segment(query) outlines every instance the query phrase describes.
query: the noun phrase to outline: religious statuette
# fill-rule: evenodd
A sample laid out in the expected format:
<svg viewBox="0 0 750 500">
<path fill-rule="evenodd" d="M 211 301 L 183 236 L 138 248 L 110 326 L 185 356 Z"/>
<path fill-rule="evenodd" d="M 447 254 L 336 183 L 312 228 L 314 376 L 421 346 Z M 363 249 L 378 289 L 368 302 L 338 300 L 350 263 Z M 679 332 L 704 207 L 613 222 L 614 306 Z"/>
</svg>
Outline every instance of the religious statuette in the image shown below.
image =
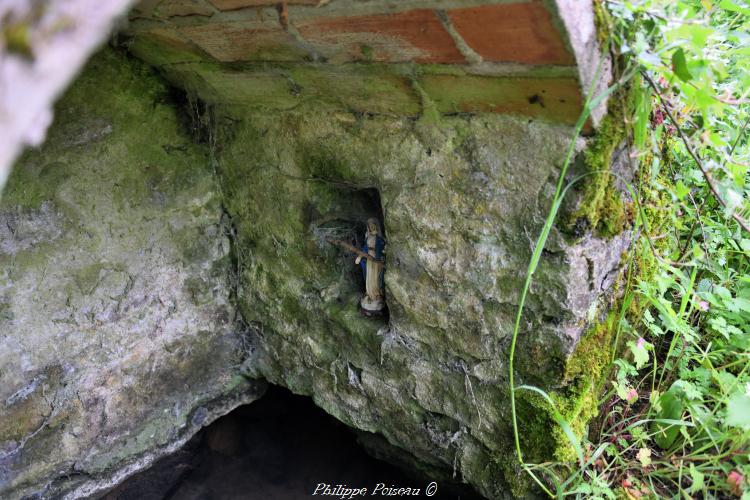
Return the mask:
<svg viewBox="0 0 750 500">
<path fill-rule="evenodd" d="M 362 251 L 365 255 L 358 254 L 355 263 L 361 266 L 365 279 L 366 291 L 360 302 L 363 313 L 368 314 L 379 314 L 385 309 L 384 294 L 384 255 L 385 243 L 378 219 L 370 218 L 367 222 L 367 230 Z"/>
<path fill-rule="evenodd" d="M 385 311 L 384 288 L 384 276 L 385 262 L 384 255 L 385 243 L 379 221 L 375 218 L 368 218 L 367 223 L 367 228 L 362 248 L 358 249 L 352 245 L 339 240 L 327 240 L 331 243 L 342 247 L 356 254 L 355 264 L 360 265 L 365 279 L 366 290 L 360 301 L 361 312 L 367 316 L 375 316 L 382 315 Z"/>
</svg>

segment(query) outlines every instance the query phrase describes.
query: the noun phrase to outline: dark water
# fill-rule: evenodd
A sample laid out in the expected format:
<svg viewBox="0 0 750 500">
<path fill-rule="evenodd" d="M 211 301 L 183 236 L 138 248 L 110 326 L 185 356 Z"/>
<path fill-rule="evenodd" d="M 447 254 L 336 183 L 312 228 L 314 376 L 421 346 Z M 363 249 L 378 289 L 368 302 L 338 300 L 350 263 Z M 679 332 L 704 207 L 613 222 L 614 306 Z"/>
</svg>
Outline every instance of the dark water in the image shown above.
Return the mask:
<svg viewBox="0 0 750 500">
<path fill-rule="evenodd" d="M 372 458 L 358 444 L 354 433 L 313 404 L 309 398 L 297 396 L 280 387 L 271 387 L 261 400 L 239 408 L 219 419 L 198 434 L 178 452 L 162 459 L 149 469 L 134 476 L 102 498 L 109 500 L 200 500 L 249 499 L 270 500 L 293 499 L 339 499 L 341 494 L 321 495 L 326 488 L 321 483 L 330 485 L 330 492 L 337 493 L 334 488 L 338 485 L 354 488 L 367 488 L 367 494 L 352 498 L 423 498 L 471 500 L 479 498 L 469 492 L 458 492 L 437 480 L 437 493 L 431 497 L 425 496 L 425 489 L 432 479 L 411 476 L 387 463 Z M 382 489 L 372 495 L 379 482 L 388 487 L 420 489 L 420 496 L 383 494 L 394 492 Z M 318 487 L 318 495 L 313 495 Z"/>
</svg>

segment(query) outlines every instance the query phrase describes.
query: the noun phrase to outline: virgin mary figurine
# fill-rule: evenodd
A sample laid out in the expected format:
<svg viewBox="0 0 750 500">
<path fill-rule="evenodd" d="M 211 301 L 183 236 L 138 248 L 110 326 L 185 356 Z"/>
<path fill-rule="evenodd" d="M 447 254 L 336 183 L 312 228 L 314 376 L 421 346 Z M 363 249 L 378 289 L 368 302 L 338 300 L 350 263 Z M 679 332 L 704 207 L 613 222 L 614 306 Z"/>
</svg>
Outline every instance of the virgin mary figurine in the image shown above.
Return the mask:
<svg viewBox="0 0 750 500">
<path fill-rule="evenodd" d="M 365 236 L 365 241 L 361 251 L 373 257 L 372 259 L 361 256 L 356 257 L 355 263 L 360 265 L 365 279 L 366 291 L 360 302 L 361 307 L 363 312 L 368 315 L 376 315 L 382 313 L 385 307 L 384 294 L 384 255 L 385 241 L 382 234 L 379 221 L 375 218 L 369 218 L 367 221 L 367 230 Z"/>
</svg>

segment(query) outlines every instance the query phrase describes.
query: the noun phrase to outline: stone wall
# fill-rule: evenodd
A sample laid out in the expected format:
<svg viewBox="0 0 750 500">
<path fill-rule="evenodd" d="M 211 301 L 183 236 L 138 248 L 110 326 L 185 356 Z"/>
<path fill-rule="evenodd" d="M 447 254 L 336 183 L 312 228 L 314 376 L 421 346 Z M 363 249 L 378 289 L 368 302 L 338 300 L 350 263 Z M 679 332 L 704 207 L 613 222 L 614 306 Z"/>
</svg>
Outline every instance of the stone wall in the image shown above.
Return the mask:
<svg viewBox="0 0 750 500">
<path fill-rule="evenodd" d="M 130 25 L 124 32 L 131 52 L 161 70 L 175 85 L 195 92 L 208 102 L 271 110 L 287 110 L 311 101 L 322 102 L 342 110 L 415 116 L 425 113 L 487 112 L 516 114 L 573 125 L 581 112 L 585 92 L 592 84 L 607 85 L 609 65 L 595 78 L 601 56 L 596 34 L 591 0 L 519 1 L 488 0 L 372 1 L 342 0 L 324 1 L 226 0 L 148 0 L 140 2 L 130 14 Z M 586 129 L 591 132 L 606 110 L 604 102 L 594 110 Z"/>
<path fill-rule="evenodd" d="M 57 107 L 57 119 L 43 148 L 25 154 L 14 169 L 0 204 L 0 496 L 7 499 L 37 494 L 43 498 L 78 497 L 115 483 L 169 450 L 174 450 L 204 424 L 262 393 L 262 386 L 236 376 L 242 356 L 232 301 L 230 245 L 219 187 L 207 163 L 205 152 L 183 129 L 165 86 L 143 65 L 107 52 L 98 55 Z"/>
<path fill-rule="evenodd" d="M 243 317 L 258 333 L 258 344 L 246 367 L 248 373 L 313 397 L 317 404 L 352 427 L 381 434 L 432 474 L 454 474 L 492 499 L 509 495 L 511 485 L 522 491 L 524 478 L 514 467 L 507 380 L 508 349 L 519 295 L 533 246 L 548 209 L 561 158 L 572 137 L 572 128 L 494 115 L 445 118 L 429 125 L 409 120 L 302 109 L 279 114 L 250 114 L 233 128 L 233 136 L 218 158 L 227 208 L 237 228 L 241 283 L 237 301 Z M 590 234 L 573 238 L 555 230 L 536 276 L 527 307 L 517 359 L 521 383 L 531 383 L 566 395 L 568 360 L 584 332 L 601 318 L 602 305 L 616 278 L 621 254 L 630 240 L 627 232 L 605 240 Z M 356 236 L 368 216 L 378 216 L 379 207 L 361 202 L 363 192 L 374 189 L 379 193 L 387 243 L 386 294 L 390 315 L 388 319 L 365 318 L 357 311 L 361 289 L 353 256 L 324 241 L 327 236 Z M 553 424 L 542 410 L 522 403 L 521 424 L 524 447 L 530 457 L 547 458 L 560 446 L 552 432 Z"/>
</svg>

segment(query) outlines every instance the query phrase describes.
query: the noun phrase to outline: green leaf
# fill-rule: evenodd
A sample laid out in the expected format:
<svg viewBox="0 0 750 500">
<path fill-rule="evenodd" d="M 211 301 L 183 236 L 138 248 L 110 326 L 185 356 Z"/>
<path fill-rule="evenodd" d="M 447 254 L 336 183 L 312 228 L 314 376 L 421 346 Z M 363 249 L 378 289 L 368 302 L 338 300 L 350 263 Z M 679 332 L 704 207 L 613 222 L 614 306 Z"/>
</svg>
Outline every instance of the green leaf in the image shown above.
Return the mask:
<svg viewBox="0 0 750 500">
<path fill-rule="evenodd" d="M 746 430 L 750 428 L 750 397 L 744 392 L 735 392 L 727 403 L 727 414 L 725 422 L 727 426 L 738 427 Z"/>
<path fill-rule="evenodd" d="M 742 312 L 750 313 L 750 300 L 742 298 L 733 298 L 727 302 L 727 307 L 730 311 L 735 312 L 744 311 Z"/>
<path fill-rule="evenodd" d="M 675 187 L 675 193 L 679 200 L 683 200 L 687 195 L 690 191 L 690 189 L 684 185 L 682 181 L 678 181 Z"/>
<path fill-rule="evenodd" d="M 689 400 L 697 400 L 701 399 L 702 393 L 695 385 L 688 381 L 683 379 L 679 379 L 673 384 L 682 390 L 685 396 Z"/>
<path fill-rule="evenodd" d="M 672 67 L 673 71 L 677 76 L 681 80 L 685 82 L 690 81 L 693 77 L 688 69 L 685 54 L 682 48 L 678 48 L 672 55 Z"/>
<path fill-rule="evenodd" d="M 657 418 L 661 420 L 679 420 L 682 414 L 684 407 L 679 388 L 673 386 L 659 398 L 659 402 L 662 410 L 657 414 Z M 679 429 L 677 426 L 663 422 L 652 422 L 651 432 L 654 433 L 654 440 L 658 446 L 664 449 L 668 449 L 674 442 L 679 434 Z"/>
<path fill-rule="evenodd" d="M 734 390 L 737 385 L 737 378 L 733 374 L 726 371 L 717 371 L 713 370 L 712 373 L 712 377 L 719 387 L 722 393 L 727 394 Z"/>
<path fill-rule="evenodd" d="M 731 292 L 726 288 L 725 287 L 720 285 L 717 285 L 713 287 L 713 292 L 724 300 L 727 301 L 731 300 L 732 298 Z"/>
<path fill-rule="evenodd" d="M 695 493 L 703 489 L 705 485 L 704 480 L 704 474 L 699 471 L 692 462 L 690 465 L 689 471 L 692 483 L 689 489 L 689 493 Z"/>
<path fill-rule="evenodd" d="M 723 9 L 728 11 L 741 13 L 746 15 L 750 15 L 750 8 L 742 7 L 734 2 L 728 0 L 724 0 L 718 5 Z"/>
<path fill-rule="evenodd" d="M 627 344 L 631 352 L 632 352 L 634 361 L 637 369 L 641 369 L 649 360 L 648 349 L 653 346 L 642 339 L 637 342 L 629 341 Z"/>
</svg>

